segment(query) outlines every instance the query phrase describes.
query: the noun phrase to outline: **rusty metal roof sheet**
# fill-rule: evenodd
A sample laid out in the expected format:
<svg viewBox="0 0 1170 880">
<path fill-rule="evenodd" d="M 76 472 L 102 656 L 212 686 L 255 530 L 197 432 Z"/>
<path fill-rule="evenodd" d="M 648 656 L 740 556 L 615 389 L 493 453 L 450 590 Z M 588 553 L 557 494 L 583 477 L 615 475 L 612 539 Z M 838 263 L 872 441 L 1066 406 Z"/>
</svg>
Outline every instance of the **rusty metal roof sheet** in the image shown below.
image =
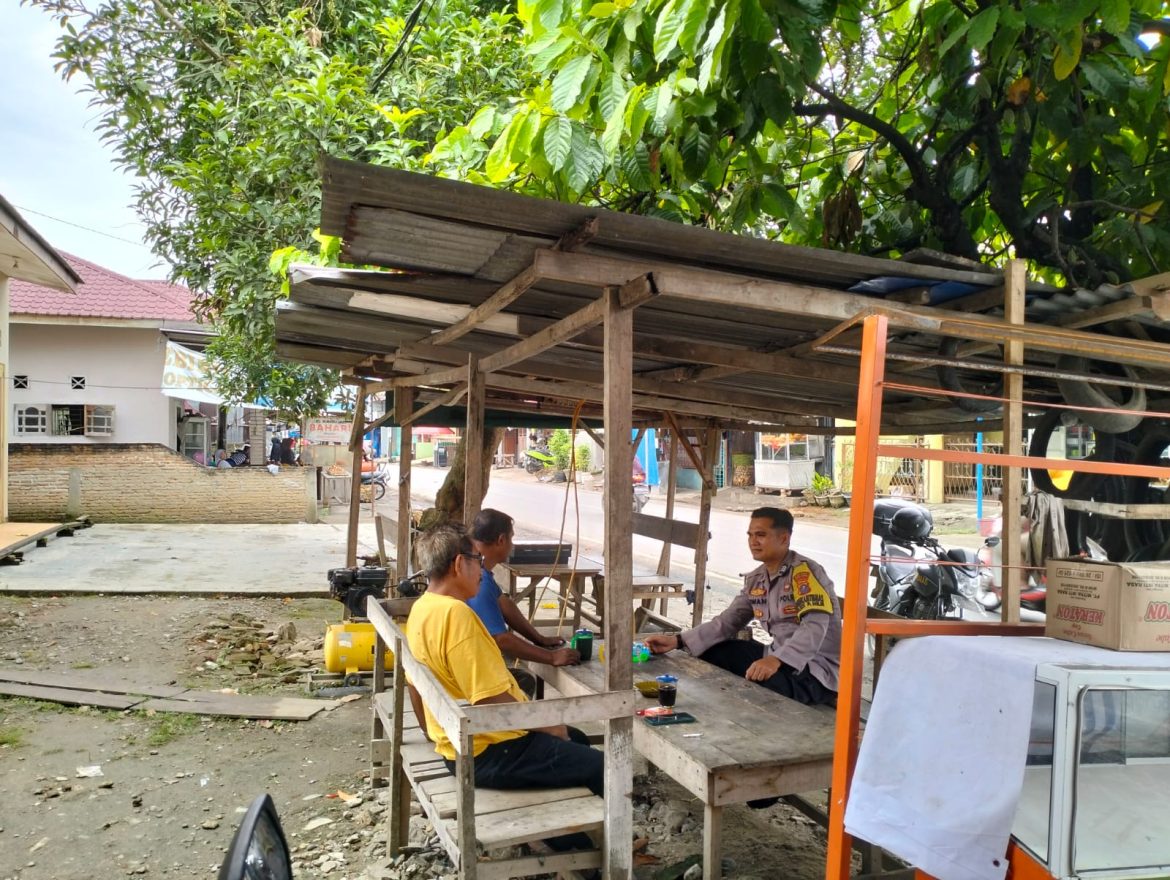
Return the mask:
<svg viewBox="0 0 1170 880">
<path fill-rule="evenodd" d="M 1069 349 L 1143 366 L 1151 381 L 1170 382 L 1170 358 L 1157 330 L 1120 348 L 1114 338 L 1064 329 L 1105 326 L 1120 334 L 1135 319 L 1158 329 L 1164 285 L 1156 280 L 1126 287 L 1065 294 L 1039 284 L 1029 285 L 1027 320 L 1051 322 L 1051 329 L 1007 325 L 993 316 L 1002 299 L 1003 274 L 981 267 L 880 259 L 738 236 L 592 207 L 559 203 L 396 170 L 329 159 L 324 164 L 322 232 L 341 236 L 343 260 L 393 271 L 297 267 L 290 273 L 291 297 L 277 313 L 278 352 L 289 358 L 352 369 L 363 377 L 381 378 L 448 370 L 475 355 L 485 359 L 596 302 L 603 287 L 649 277 L 657 294 L 634 310 L 636 419 L 651 420 L 666 407 L 689 417 L 741 424 L 816 425 L 823 417 L 851 418 L 857 387 L 857 330 L 838 326 L 877 309 L 893 316 L 889 350 L 902 379 L 925 391 L 889 391 L 884 416 L 891 428 L 921 430 L 974 424 L 974 416 L 938 394 L 937 365 L 997 369 L 995 343 L 1009 337 L 1027 340 L 1028 394 L 1052 399 L 1059 355 Z M 497 407 L 571 406 L 574 399 L 600 400 L 601 328 L 596 326 L 491 374 L 487 385 Z M 502 287 L 523 281 L 522 294 L 488 317 L 475 312 Z M 431 336 L 469 318 L 477 317 L 467 333 L 433 346 Z M 950 359 L 939 355 L 939 339 L 948 335 L 973 340 Z"/>
</svg>

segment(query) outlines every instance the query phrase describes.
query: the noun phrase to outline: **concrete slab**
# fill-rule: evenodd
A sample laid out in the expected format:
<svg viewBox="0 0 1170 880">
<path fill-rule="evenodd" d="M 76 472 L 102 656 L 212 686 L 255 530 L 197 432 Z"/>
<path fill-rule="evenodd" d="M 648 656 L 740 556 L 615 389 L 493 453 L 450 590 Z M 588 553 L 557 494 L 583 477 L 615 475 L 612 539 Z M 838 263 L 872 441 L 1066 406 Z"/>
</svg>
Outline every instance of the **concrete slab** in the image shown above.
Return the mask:
<svg viewBox="0 0 1170 880">
<path fill-rule="evenodd" d="M 25 557 L 23 565 L 0 568 L 0 593 L 24 594 L 108 593 L 113 594 L 238 594 L 258 596 L 328 596 L 326 570 L 345 565 L 345 524 L 324 523 L 320 524 L 162 525 L 140 524 L 98 524 L 71 537 L 59 538 Z M 374 554 L 373 526 L 364 522 L 359 534 L 359 554 Z"/>
</svg>

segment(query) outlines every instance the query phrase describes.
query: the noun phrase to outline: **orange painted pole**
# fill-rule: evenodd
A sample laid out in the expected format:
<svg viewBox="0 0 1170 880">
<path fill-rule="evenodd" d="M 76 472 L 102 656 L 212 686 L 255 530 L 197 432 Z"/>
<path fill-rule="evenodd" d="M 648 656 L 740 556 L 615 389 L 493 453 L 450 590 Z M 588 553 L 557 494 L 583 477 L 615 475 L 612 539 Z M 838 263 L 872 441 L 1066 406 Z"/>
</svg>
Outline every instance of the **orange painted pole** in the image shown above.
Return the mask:
<svg viewBox="0 0 1170 880">
<path fill-rule="evenodd" d="M 844 815 L 848 790 L 857 758 L 870 558 L 870 544 L 876 478 L 888 320 L 883 316 L 873 315 L 864 320 L 858 396 L 852 503 L 849 528 L 845 594 L 842 602 L 843 624 L 841 671 L 836 719 L 826 870 L 826 880 L 849 880 L 851 860 L 851 840 L 844 827 Z"/>
</svg>

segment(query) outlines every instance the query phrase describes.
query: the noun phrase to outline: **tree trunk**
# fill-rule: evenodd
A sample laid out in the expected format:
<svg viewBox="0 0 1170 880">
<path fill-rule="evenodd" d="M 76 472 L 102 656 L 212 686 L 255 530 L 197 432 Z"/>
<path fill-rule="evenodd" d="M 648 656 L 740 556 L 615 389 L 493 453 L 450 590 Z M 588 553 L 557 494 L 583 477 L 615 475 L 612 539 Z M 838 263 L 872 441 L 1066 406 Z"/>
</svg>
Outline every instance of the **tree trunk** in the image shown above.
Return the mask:
<svg viewBox="0 0 1170 880">
<path fill-rule="evenodd" d="M 420 529 L 424 531 L 446 522 L 458 522 L 462 520 L 464 508 L 464 491 L 466 460 L 465 449 L 465 441 L 462 437 L 454 450 L 449 472 L 443 484 L 437 492 L 434 507 L 423 512 L 420 523 Z M 489 486 L 490 474 L 495 452 L 504 435 L 503 427 L 484 431 L 483 468 L 483 483 L 485 495 Z"/>
</svg>

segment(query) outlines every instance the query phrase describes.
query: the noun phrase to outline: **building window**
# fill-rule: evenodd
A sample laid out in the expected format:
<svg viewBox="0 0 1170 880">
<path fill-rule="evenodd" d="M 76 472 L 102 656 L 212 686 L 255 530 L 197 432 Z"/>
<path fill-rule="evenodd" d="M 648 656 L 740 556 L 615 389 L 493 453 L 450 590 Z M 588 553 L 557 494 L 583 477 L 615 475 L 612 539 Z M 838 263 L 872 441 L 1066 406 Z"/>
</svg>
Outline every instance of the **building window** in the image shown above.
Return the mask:
<svg viewBox="0 0 1170 880">
<path fill-rule="evenodd" d="M 15 406 L 15 434 L 20 435 L 36 435 L 109 437 L 114 435 L 115 421 L 115 407 L 107 405 L 22 405 Z"/>
<path fill-rule="evenodd" d="M 13 375 L 13 388 L 19 390 L 27 390 L 29 387 L 29 377 L 26 375 Z"/>
<path fill-rule="evenodd" d="M 36 405 L 19 405 L 15 409 L 16 434 L 20 435 L 41 434 L 47 433 L 47 407 Z"/>
<path fill-rule="evenodd" d="M 92 405 L 85 407 L 84 426 L 84 432 L 86 436 L 112 436 L 114 432 L 114 406 Z"/>
<path fill-rule="evenodd" d="M 71 376 L 71 390 L 84 390 L 86 386 L 86 380 L 84 376 Z"/>
</svg>

